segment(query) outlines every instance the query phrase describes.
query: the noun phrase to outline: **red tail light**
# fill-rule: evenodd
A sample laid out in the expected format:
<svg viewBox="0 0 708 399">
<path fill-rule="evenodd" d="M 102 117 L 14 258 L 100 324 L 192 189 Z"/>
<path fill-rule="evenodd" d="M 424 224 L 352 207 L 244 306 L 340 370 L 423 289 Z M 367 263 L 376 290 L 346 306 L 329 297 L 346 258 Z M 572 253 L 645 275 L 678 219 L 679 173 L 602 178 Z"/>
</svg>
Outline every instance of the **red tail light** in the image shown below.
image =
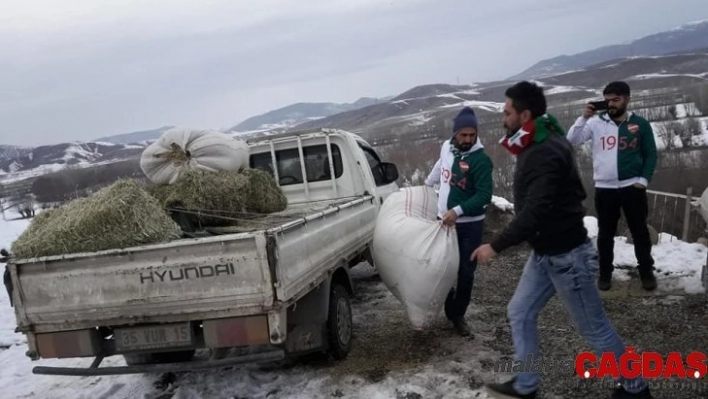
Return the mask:
<svg viewBox="0 0 708 399">
<path fill-rule="evenodd" d="M 203 329 L 205 342 L 206 346 L 213 348 L 232 347 L 265 344 L 269 344 L 269 334 L 267 316 L 265 315 L 254 316 L 220 319 L 207 320 L 203 322 Z"/>
<path fill-rule="evenodd" d="M 97 331 L 88 329 L 82 330 L 37 334 L 36 337 L 38 349 L 40 356 L 45 358 L 91 357 L 96 356 L 100 351 L 100 346 L 101 340 Z"/>
</svg>

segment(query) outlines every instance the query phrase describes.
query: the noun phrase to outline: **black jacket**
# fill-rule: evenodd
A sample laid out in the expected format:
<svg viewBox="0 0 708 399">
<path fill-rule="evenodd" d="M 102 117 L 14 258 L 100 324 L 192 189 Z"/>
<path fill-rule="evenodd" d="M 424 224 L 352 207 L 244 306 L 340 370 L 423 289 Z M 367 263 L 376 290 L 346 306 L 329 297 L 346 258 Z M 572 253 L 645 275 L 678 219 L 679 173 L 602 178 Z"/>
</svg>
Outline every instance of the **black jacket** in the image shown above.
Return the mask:
<svg viewBox="0 0 708 399">
<path fill-rule="evenodd" d="M 498 253 L 511 246 L 527 241 L 539 255 L 556 255 L 567 252 L 587 241 L 587 231 L 584 225 L 585 208 L 581 205 L 586 196 L 579 174 L 573 148 L 566 138 L 558 134 L 551 134 L 543 141 L 539 143 L 534 142 L 518 155 L 514 181 L 514 197 L 515 217 L 503 232 L 492 241 L 491 246 Z"/>
</svg>

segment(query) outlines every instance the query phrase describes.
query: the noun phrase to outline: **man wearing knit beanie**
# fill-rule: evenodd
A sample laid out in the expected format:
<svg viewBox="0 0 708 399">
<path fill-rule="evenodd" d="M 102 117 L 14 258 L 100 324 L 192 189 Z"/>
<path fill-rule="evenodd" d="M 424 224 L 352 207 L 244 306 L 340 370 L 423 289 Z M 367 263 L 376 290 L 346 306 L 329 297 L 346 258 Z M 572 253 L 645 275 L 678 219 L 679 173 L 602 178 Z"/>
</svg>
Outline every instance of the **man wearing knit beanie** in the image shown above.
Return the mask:
<svg viewBox="0 0 708 399">
<path fill-rule="evenodd" d="M 474 111 L 468 107 L 464 107 L 454 120 L 452 139 L 443 142 L 439 158 L 425 182 L 428 186 L 440 185 L 438 204 L 438 217 L 446 227 L 455 227 L 457 235 L 460 260 L 457 283 L 447 296 L 444 308 L 447 317 L 460 335 L 467 336 L 471 334 L 465 319 L 465 314 L 470 302 L 477 261 L 470 260 L 471 255 L 481 242 L 483 231 L 486 208 L 491 201 L 492 191 L 492 161 L 484 151 L 484 147 L 478 138 L 478 123 Z"/>
</svg>

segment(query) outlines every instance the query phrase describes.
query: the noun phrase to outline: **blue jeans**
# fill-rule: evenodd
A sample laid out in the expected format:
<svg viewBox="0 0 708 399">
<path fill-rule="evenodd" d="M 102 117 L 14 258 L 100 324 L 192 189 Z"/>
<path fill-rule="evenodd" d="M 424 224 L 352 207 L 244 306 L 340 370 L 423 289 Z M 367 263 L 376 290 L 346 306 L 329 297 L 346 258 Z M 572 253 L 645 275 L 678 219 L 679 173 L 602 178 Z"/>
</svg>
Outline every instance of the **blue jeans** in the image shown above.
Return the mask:
<svg viewBox="0 0 708 399">
<path fill-rule="evenodd" d="M 575 327 L 583 337 L 593 348 L 598 356 L 606 352 L 614 352 L 617 359 L 625 352 L 625 346 L 607 318 L 596 284 L 596 277 L 599 267 L 599 260 L 597 252 L 591 241 L 589 240 L 569 252 L 554 256 L 542 256 L 532 252 L 524 268 L 519 284 L 508 306 L 508 316 L 511 327 L 516 360 L 525 361 L 529 355 L 536 361 L 540 361 L 539 346 L 539 336 L 537 324 L 538 316 L 550 299 L 557 293 L 571 317 Z M 539 374 L 532 372 L 522 372 L 517 374 L 514 386 L 520 393 L 525 394 L 536 390 L 540 381 Z M 619 381 L 628 392 L 638 392 L 646 387 L 646 382 L 639 378 L 632 380 L 620 379 Z"/>
<path fill-rule="evenodd" d="M 446 299 L 444 308 L 446 315 L 452 322 L 462 321 L 471 300 L 472 291 L 477 262 L 470 260 L 472 254 L 481 244 L 484 226 L 484 220 L 479 221 L 459 223 L 456 224 L 456 231 L 460 256 L 458 273 L 457 284 L 449 293 Z"/>
</svg>

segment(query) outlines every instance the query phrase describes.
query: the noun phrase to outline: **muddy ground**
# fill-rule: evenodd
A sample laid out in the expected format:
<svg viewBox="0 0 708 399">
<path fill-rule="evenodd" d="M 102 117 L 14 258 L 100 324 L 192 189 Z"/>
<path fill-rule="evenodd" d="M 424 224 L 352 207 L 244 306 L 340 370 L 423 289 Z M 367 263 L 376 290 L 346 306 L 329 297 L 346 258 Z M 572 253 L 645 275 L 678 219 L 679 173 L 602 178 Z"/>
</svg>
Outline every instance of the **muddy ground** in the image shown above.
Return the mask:
<svg viewBox="0 0 708 399">
<path fill-rule="evenodd" d="M 353 350 L 347 360 L 330 366 L 333 376 L 359 375 L 374 384 L 392 375 L 408 372 L 421 375 L 422 390 L 402 391 L 399 397 L 457 397 L 453 392 L 466 393 L 459 384 L 467 382 L 470 393 L 487 381 L 508 379 L 512 374 L 494 373 L 495 364 L 503 356 L 511 356 L 513 352 L 510 330 L 506 318 L 506 306 L 513 293 L 530 249 L 523 245 L 497 257 L 490 265 L 478 267 L 471 306 L 466 317 L 474 333 L 474 340 L 455 335 L 441 313 L 438 329 L 421 333 L 411 331 L 402 307 L 368 265 L 363 265 L 355 272 L 357 295 L 354 302 L 356 334 Z M 708 350 L 708 306 L 705 295 L 690 296 L 664 292 L 646 293 L 640 290 L 636 277 L 628 283 L 617 283 L 612 291 L 603 294 L 604 304 L 613 324 L 627 345 L 634 345 L 645 351 L 685 353 Z M 569 317 L 558 299 L 554 297 L 540 317 L 541 349 L 546 358 L 571 362 L 580 351 L 591 350 L 571 325 Z M 609 387 L 600 383 L 580 383 L 571 369 L 565 374 L 560 372 L 543 376 L 541 398 L 603 398 L 608 396 Z M 652 391 L 655 398 L 688 399 L 708 397 L 708 381 L 704 379 L 676 387 L 656 386 Z M 445 376 L 434 386 L 427 387 L 425 370 L 431 368 L 447 376 L 459 375 L 463 381 L 449 376 L 450 391 L 446 391 Z"/>
</svg>

